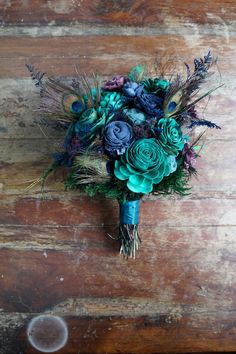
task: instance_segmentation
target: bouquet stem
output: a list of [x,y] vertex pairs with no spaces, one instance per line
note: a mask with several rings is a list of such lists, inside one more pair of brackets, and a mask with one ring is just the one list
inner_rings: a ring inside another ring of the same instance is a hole
[[121,243],[120,253],[127,257],[135,258],[136,252],[138,249],[141,241],[138,230],[139,219],[140,209],[140,200],[136,200],[134,201],[128,201],[120,204],[120,218],[119,235],[119,239]]

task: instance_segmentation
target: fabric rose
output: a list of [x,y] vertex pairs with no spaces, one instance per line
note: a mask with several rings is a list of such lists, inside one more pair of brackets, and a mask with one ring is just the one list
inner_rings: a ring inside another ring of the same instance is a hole
[[104,84],[103,89],[108,90],[119,90],[123,87],[126,80],[127,79],[123,76],[119,75],[116,76],[112,78],[114,79],[108,81]]
[[111,153],[111,154],[115,154],[122,155],[131,144],[133,140],[133,131],[131,126],[127,123],[123,121],[114,121],[108,124],[107,124],[104,130],[104,141],[105,149]]
[[163,118],[159,120],[157,124],[157,128],[161,130],[157,138],[165,150],[168,154],[177,156],[179,151],[183,149],[184,145],[184,141],[180,125],[172,118]]
[[115,166],[114,173],[117,178],[121,180],[127,180],[127,186],[132,192],[145,194],[151,192],[153,188],[153,184],[157,184],[166,176],[170,174],[170,169],[167,158],[168,156],[158,141],[154,137],[149,139],[141,139],[136,141],[127,149],[125,154],[120,159],[115,161]]

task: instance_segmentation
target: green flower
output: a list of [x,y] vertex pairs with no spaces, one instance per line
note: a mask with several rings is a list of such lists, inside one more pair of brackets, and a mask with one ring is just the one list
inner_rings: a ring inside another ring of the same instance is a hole
[[155,79],[150,78],[148,79],[147,79],[142,82],[144,86],[144,87],[148,92],[156,94],[160,92],[160,91],[164,91],[165,93],[169,87],[169,82],[166,80],[158,78],[153,78]]
[[86,139],[90,140],[94,138],[95,136],[96,131],[100,128],[105,124],[105,119],[101,118],[99,118],[97,112],[94,108],[90,108],[83,112],[83,113],[77,122],[75,123],[74,128],[76,134],[81,140]]
[[145,114],[140,110],[135,108],[131,108],[129,109],[125,109],[124,112],[135,125],[139,125],[144,122],[145,122],[146,118]]
[[168,154],[177,156],[179,151],[183,150],[184,144],[184,142],[180,125],[173,119],[171,118],[163,118],[158,121],[157,126],[158,129],[162,129],[161,133],[159,134],[157,138],[163,147],[164,149]]
[[100,104],[98,108],[98,112],[99,116],[107,115],[111,110],[118,110],[122,107],[123,103],[121,98],[122,96],[120,92],[112,91],[102,91],[101,96]]
[[168,156],[160,144],[154,137],[150,139],[141,139],[134,142],[126,151],[125,155],[122,156],[120,160],[116,160],[114,173],[117,178],[121,180],[127,180],[127,187],[132,191],[136,193],[149,193],[153,190],[153,185],[158,183],[171,172],[168,160]]

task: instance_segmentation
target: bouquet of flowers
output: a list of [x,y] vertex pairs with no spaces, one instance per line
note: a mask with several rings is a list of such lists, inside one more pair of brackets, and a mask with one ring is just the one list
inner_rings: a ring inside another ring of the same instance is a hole
[[120,207],[120,220],[117,238],[120,243],[120,253],[127,257],[134,257],[141,241],[138,229],[139,219],[140,201],[143,196],[151,193],[156,195],[177,193],[181,195],[188,194],[190,188],[188,184],[190,177],[196,174],[195,162],[200,153],[198,143],[203,133],[191,141],[190,137],[195,127],[204,126],[211,128],[220,128],[216,124],[204,119],[197,114],[196,105],[200,100],[212,93],[215,88],[201,95],[197,95],[201,84],[205,82],[211,67],[216,61],[209,52],[204,58],[195,59],[193,70],[186,64],[186,73],[184,77],[179,74],[168,77],[159,71],[155,76],[150,76],[146,67],[141,65],[134,66],[127,76],[117,75],[102,84],[98,76],[94,74],[90,77],[77,74],[68,85],[55,78],[46,76],[31,65],[26,65],[35,83],[40,89],[40,102],[38,111],[48,118],[48,124],[64,131],[64,140],[60,148],[53,155],[53,162],[40,178],[43,184],[50,173],[59,168],[66,169],[64,181],[66,189],[85,191],[90,196],[101,193],[110,198],[116,199]]

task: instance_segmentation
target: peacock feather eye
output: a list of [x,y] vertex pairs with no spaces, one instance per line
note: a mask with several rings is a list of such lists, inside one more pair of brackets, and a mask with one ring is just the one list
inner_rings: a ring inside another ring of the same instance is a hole
[[179,91],[170,97],[167,98],[169,99],[164,102],[164,112],[166,117],[169,117],[173,115],[178,112],[182,103],[182,101],[183,93],[181,89],[180,91]]
[[79,100],[79,97],[73,94],[68,94],[63,97],[63,105],[65,112],[69,113],[73,113],[76,114],[81,113],[84,109],[85,108],[83,103]]

